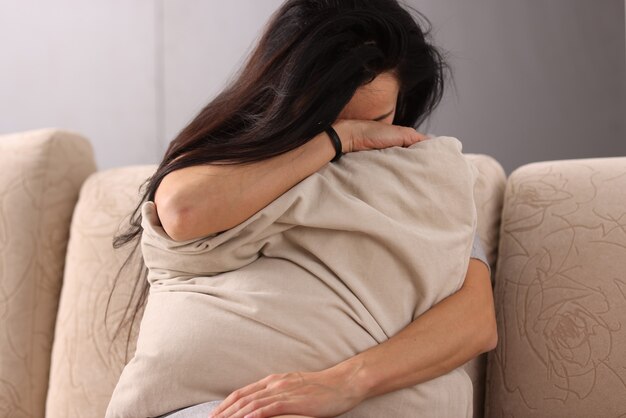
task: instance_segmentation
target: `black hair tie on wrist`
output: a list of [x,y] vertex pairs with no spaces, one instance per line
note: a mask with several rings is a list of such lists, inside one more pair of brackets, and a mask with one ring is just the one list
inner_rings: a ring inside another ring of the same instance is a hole
[[325,131],[328,135],[330,137],[331,141],[332,142],[336,152],[335,157],[330,162],[334,162],[340,159],[343,154],[342,149],[342,144],[340,139],[337,133],[332,126],[329,126]]

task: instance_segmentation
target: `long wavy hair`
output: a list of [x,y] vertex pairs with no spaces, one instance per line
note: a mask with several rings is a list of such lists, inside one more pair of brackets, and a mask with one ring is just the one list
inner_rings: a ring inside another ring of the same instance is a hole
[[417,128],[431,113],[441,100],[449,68],[443,54],[429,42],[431,23],[416,10],[395,0],[286,0],[270,18],[254,48],[243,65],[220,94],[210,101],[170,143],[155,173],[139,187],[141,199],[131,216],[128,229],[114,236],[112,246],[116,249],[135,241],[134,246],[115,278],[105,313],[105,324],[111,296],[125,267],[135,265],[137,269],[129,302],[113,336],[113,341],[124,325],[129,309],[134,305],[127,337],[126,352],[127,356],[132,326],[149,293],[148,270],[144,263],[140,248],[141,224],[141,206],[146,201],[153,201],[158,185],[167,174],[186,167],[203,164],[237,164],[261,161],[300,147],[333,123],[359,87],[371,82],[380,73],[390,71],[397,77],[400,86],[393,124]]

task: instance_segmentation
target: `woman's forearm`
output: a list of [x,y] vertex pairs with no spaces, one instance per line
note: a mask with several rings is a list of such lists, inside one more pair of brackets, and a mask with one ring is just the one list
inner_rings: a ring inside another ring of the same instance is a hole
[[[164,178],[158,188],[154,199],[158,214],[163,227],[170,237],[179,241],[205,236],[231,228],[239,224],[267,205],[302,180],[317,171],[331,160],[335,153],[332,143],[326,133],[320,133],[303,145],[289,152],[259,162],[242,165],[206,165],[192,166],[172,172]],[[338,122],[333,125],[340,137],[344,138],[350,134],[342,122]]]
[[[317,171],[334,157],[335,149],[328,135],[324,132],[317,135],[296,149],[262,161],[240,165],[207,164],[195,165],[174,171],[165,176],[156,190],[154,199],[159,219],[165,232],[174,240],[181,241],[202,237],[232,228],[243,222],[295,185]],[[428,138],[411,127],[398,126],[376,121],[362,120],[338,119],[332,125],[339,136],[344,152],[350,152],[399,146],[405,147]]]
[[480,354],[496,347],[497,339],[491,282],[486,264],[479,260],[471,258],[462,288],[438,303],[416,319],[403,330],[388,340],[327,369],[313,372],[295,372],[271,375],[237,390],[230,394],[210,416],[217,418],[241,418],[245,417],[264,418],[289,413],[305,416],[337,416],[354,408],[365,399],[415,385],[442,375],[460,366]]
[[417,384],[438,377],[458,367],[482,353],[494,349],[497,340],[494,305],[490,277],[485,264],[475,259],[470,259],[470,263],[463,287],[455,293],[444,299],[420,316],[399,333],[388,340],[347,360],[328,370],[341,376],[364,398],[368,398]]

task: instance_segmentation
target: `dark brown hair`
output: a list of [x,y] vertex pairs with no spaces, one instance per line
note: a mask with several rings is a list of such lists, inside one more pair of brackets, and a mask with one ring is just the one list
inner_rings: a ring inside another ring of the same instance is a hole
[[[158,185],[167,174],[186,167],[210,163],[236,164],[260,161],[300,147],[333,123],[359,87],[368,83],[382,72],[391,71],[397,76],[400,86],[393,125],[418,127],[439,103],[443,95],[445,70],[449,70],[442,55],[428,40],[430,22],[417,11],[394,0],[286,0],[270,18],[258,42],[242,67],[232,80],[170,143],[155,173],[141,185],[142,199],[130,217],[130,228],[114,237],[113,246],[116,250],[134,240],[134,248],[116,276],[111,294],[129,260],[134,257],[138,258],[136,278],[130,300],[112,340],[121,329],[131,304],[135,304],[132,323],[147,298],[149,287],[146,277],[148,271],[143,262],[140,249],[141,223],[141,206],[146,201],[153,201]],[[139,286],[139,299],[132,302]],[[128,328],[127,351],[131,332]]]

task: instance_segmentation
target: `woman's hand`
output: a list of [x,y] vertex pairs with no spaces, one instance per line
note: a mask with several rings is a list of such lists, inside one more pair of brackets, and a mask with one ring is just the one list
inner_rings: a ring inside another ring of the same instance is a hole
[[429,138],[413,128],[389,124],[377,121],[348,119],[338,119],[333,125],[341,140],[342,146],[344,152],[350,152],[375,149],[381,149],[396,146],[406,147]]
[[366,399],[418,384],[436,378],[464,364],[477,356],[494,348],[497,343],[495,311],[489,270],[483,262],[472,258],[469,263],[464,283],[460,290],[440,301],[391,338],[328,369],[318,372],[306,372],[272,375],[236,391],[229,395],[212,414],[209,418],[262,418],[288,414],[294,414],[320,418],[337,416],[350,410]]
[[319,372],[300,372],[271,375],[259,381],[242,388],[229,395],[211,414],[208,418],[262,418],[290,414],[301,415],[319,418],[326,417],[334,417],[350,410],[365,399],[358,386],[352,382],[355,372],[346,368],[333,367]]

